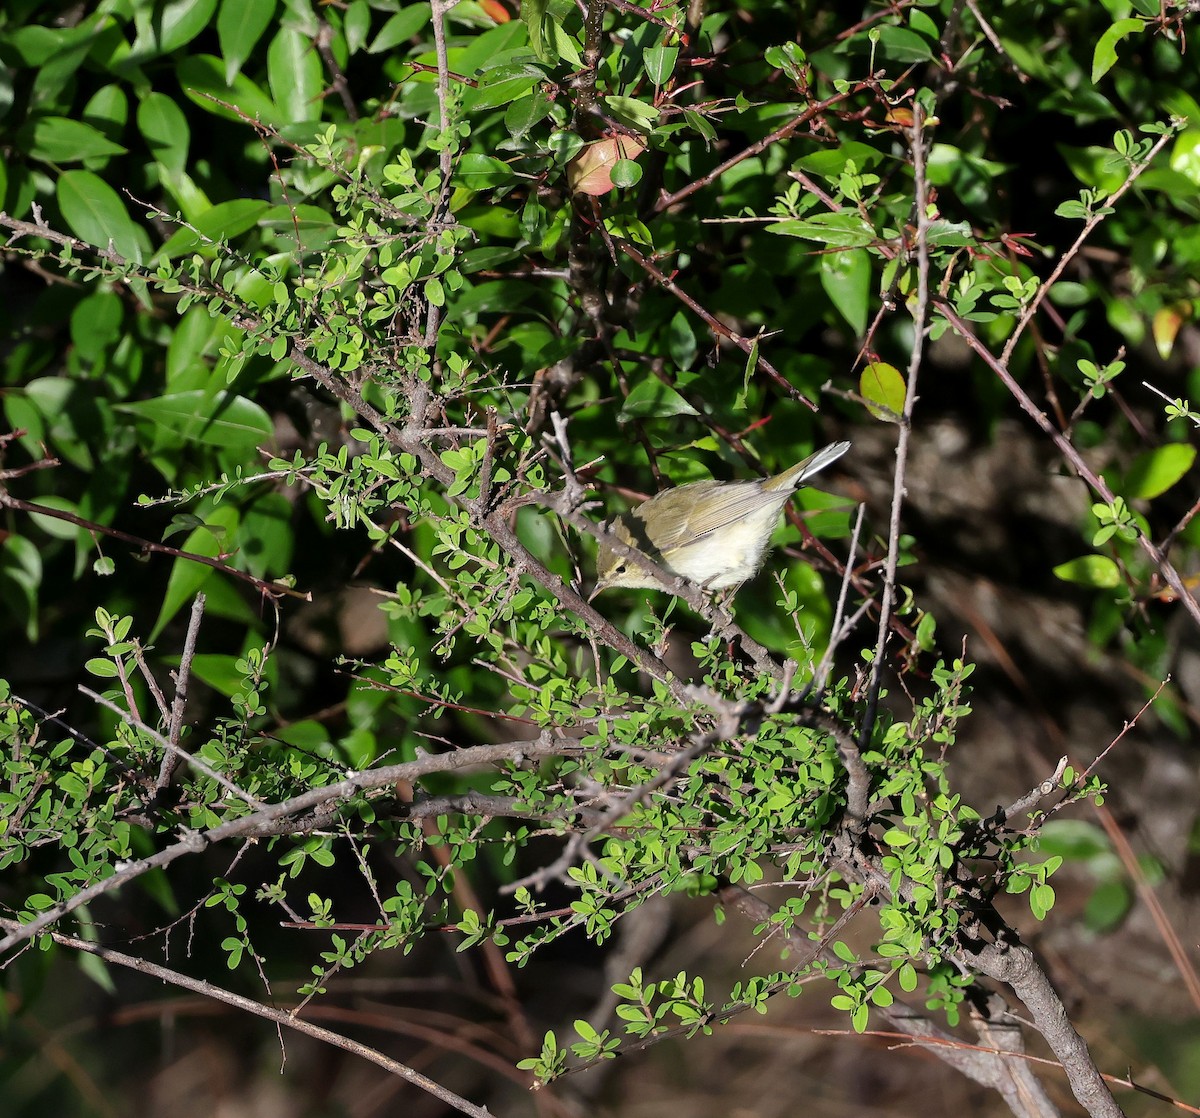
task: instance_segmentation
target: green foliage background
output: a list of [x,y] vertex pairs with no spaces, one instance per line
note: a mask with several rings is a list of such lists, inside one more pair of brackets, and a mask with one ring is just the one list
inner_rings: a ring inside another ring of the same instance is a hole
[[[0,485],[8,498],[0,528],[0,680],[7,760],[0,902],[23,920],[179,836],[243,817],[250,808],[204,772],[185,771],[168,801],[146,805],[162,749],[149,734],[76,690],[80,682],[156,723],[143,658],[169,696],[195,595],[206,598],[187,716],[190,749],[260,804],[443,749],[554,735],[589,752],[424,780],[416,798],[477,793],[521,804],[507,815],[446,805],[423,820],[405,815],[411,788],[359,790],[318,823],[151,873],[85,913],[125,939],[184,917],[200,926],[187,968],[263,999],[263,985],[309,995],[363,964],[374,974],[452,973],[452,952],[490,943],[522,977],[542,964],[554,984],[583,933],[600,945],[643,900],[711,896],[721,882],[819,878],[846,799],[834,737],[790,711],[724,737],[675,796],[649,800],[548,894],[498,891],[555,860],[568,833],[587,829],[583,788],[613,796],[654,778],[656,751],[688,747],[721,720],[675,687],[682,676],[730,702],[767,702],[779,683],[666,596],[618,593],[599,599],[600,613],[675,672],[656,676],[563,595],[591,580],[595,542],[549,496],[572,478],[552,415],[564,416],[572,465],[612,513],[664,484],[777,470],[835,438],[889,447],[920,314],[931,324],[913,431],[950,416],[980,445],[1003,439],[1020,410],[994,373],[955,343],[953,315],[995,354],[1021,332],[1005,366],[1072,444],[1098,463],[1118,500],[1085,496],[1067,537],[1010,541],[1018,582],[1072,599],[1094,650],[1125,663],[1147,698],[1181,653],[1170,628],[1179,612],[1136,537],[1167,541],[1180,572],[1194,571],[1195,300],[1200,297],[1200,82],[1183,47],[1191,16],[1150,4],[1007,3],[981,15],[951,1],[846,10],[796,2],[596,7],[600,25],[563,0],[508,6],[464,0],[445,14],[449,85],[441,98],[431,6],[390,0],[129,0],[60,6],[14,0],[0,14],[0,209],[19,223],[3,261]],[[944,770],[971,672],[921,601],[922,563],[952,550],[915,528],[902,540],[900,608],[886,667],[907,677],[865,744],[886,868],[916,889],[824,970],[856,1029],[905,991],[955,1025],[964,994],[951,964],[961,910],[943,903],[949,866],[994,861],[984,892],[1023,894],[1039,921],[1052,909],[1057,849],[1079,864],[1112,851],[1098,828],[1029,856],[1038,835],[989,833]],[[803,684],[825,648],[858,500],[870,498],[850,605],[879,594],[893,461],[872,485],[853,450],[777,538],[793,547],[735,599],[737,621],[770,655],[797,658]],[[138,1109],[137,1060],[86,1054],[83,1078],[43,1074],[37,1038],[59,1026],[74,958],[51,948],[10,963],[3,1071],[21,1113],[106,1113],[84,1081]],[[621,984],[626,1032],[707,1028],[715,1005],[759,1006],[793,980],[787,966],[707,992],[698,975]],[[840,727],[862,725],[872,624],[845,644],[824,705]],[[773,925],[825,928],[863,894],[836,875],[779,908]],[[636,136],[647,150],[612,167],[613,190],[573,194],[568,169],[584,148]],[[931,306],[919,302],[913,113],[925,119]],[[509,1068],[585,1008],[538,1004],[498,1049]],[[525,1110],[523,1083],[444,1062],[457,1089],[503,1112]],[[278,919],[391,923],[371,937],[280,935]],[[1089,218],[1096,226],[1026,330],[1021,314]],[[1126,915],[1132,889],[1111,874],[1091,925],[1109,932]],[[1195,726],[1187,695],[1170,686],[1154,711],[1182,739]],[[490,985],[471,976],[445,1005],[464,1017],[486,1016],[463,991]],[[494,922],[541,906],[559,915],[507,932]],[[609,1039],[580,1029],[575,1057],[593,1059]],[[301,1113],[349,1113],[345,1091]],[[141,552],[132,538],[215,560]],[[98,989],[125,981],[88,963]],[[1086,764],[1107,742],[1071,743]],[[557,1071],[553,1046],[531,1068]]]

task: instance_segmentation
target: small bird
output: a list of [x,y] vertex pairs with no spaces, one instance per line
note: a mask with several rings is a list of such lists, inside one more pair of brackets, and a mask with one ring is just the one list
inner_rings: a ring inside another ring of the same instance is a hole
[[[662,491],[615,521],[611,530],[617,538],[652,558],[662,569],[710,591],[736,587],[756,574],[764,561],[778,517],[794,492],[811,477],[842,456],[851,447],[849,441],[830,445],[778,474],[764,479],[728,482],[705,480]],[[671,590],[671,586],[641,565],[601,544],[597,561],[597,584],[591,596],[613,587]]]

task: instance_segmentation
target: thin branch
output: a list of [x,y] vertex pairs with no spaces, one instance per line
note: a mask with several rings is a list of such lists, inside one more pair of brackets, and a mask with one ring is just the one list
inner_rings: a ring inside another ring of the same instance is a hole
[[1075,241],[1059,260],[1048,279],[1042,283],[1033,299],[1027,304],[1001,353],[1000,360],[1007,368],[1018,341],[1054,285],[1096,227],[1108,216],[1116,202],[1129,190],[1137,179],[1149,166],[1155,157],[1175,136],[1175,129],[1166,129],[1150,150],[1144,160],[1132,166],[1128,178],[1104,201],[1104,205],[1089,217]]
[[150,856],[115,866],[112,875],[83,889],[69,899],[45,911],[0,939],[0,954],[40,934],[57,921],[100,896],[155,869],[161,869],[184,855],[200,853],[207,847],[234,837],[251,837],[280,833],[277,825],[281,820],[293,819],[320,806],[346,800],[359,793],[393,785],[399,781],[416,782],[433,773],[457,771],[504,762],[516,763],[528,758],[569,755],[580,749],[576,741],[555,738],[548,731],[535,740],[469,747],[442,754],[429,754],[409,761],[349,775],[337,783],[313,789],[200,832],[187,830],[179,841]]
[[178,758],[224,788],[231,794],[257,811],[263,810],[268,806],[240,788],[197,756],[189,753],[147,724],[132,712],[122,709],[116,703],[80,684],[78,690],[92,701],[116,714],[127,724],[152,738],[167,754]]
[[858,737],[859,744],[864,747],[869,743],[874,727],[890,620],[895,598],[896,574],[899,562],[901,515],[905,493],[908,449],[917,394],[918,379],[927,327],[930,300],[927,195],[924,135],[924,109],[917,100],[913,105],[913,120],[910,143],[913,159],[914,185],[914,204],[916,212],[917,293],[914,317],[914,340],[909,362],[905,398],[899,425],[887,555],[879,621],[865,712]]
[[865,610],[867,603],[862,605],[850,622],[845,619],[846,602],[851,581],[857,548],[865,512],[865,504],[859,504],[845,563],[841,583],[831,626],[829,643],[815,671],[807,693],[818,694],[823,691],[839,645],[852,629],[852,625]]
[[1048,796],[1052,795],[1059,786],[1062,775],[1066,768],[1068,761],[1067,756],[1062,756],[1059,760],[1052,776],[1044,780],[1000,812],[1004,822],[1008,822],[1017,816],[1030,810]]
[[[199,592],[193,602],[179,667],[175,674],[175,693],[170,714],[167,733],[167,741],[178,749],[180,741],[183,720],[190,680],[191,663],[194,655],[206,598]],[[178,753],[168,750],[162,759],[155,789],[161,793],[169,784],[182,759]]]
[[132,544],[143,551],[161,554],[205,565],[253,586],[267,597],[289,596],[304,601],[311,601],[311,594],[280,583],[267,581],[230,566],[220,557],[215,558],[181,550],[88,520],[68,511],[25,501],[15,497],[0,486],[0,507],[61,520],[83,529]]
[[[614,237],[613,242],[621,251],[641,267],[647,274],[704,321],[714,335],[729,341],[749,357],[758,348],[758,339],[736,333],[708,311],[630,243],[623,239]],[[792,399],[803,404],[813,411],[817,411],[817,405],[797,390],[778,369],[759,352],[756,365],[765,370],[776,384]]]
[[[994,355],[978,338],[968,323],[945,301],[936,299],[937,308],[967,344],[1000,379],[1022,408],[1051,440],[1080,477],[1109,505],[1117,499],[1104,479],[1093,471],[1071,442],[1052,424],[1047,416],[1032,400],[1015,379],[1004,361]],[[1191,617],[1196,626],[1200,629],[1200,606],[1164,553],[1135,525],[1137,541]]]
[[[387,1056],[375,1049],[336,1032],[311,1023],[288,1012],[270,1007],[241,995],[152,962],[104,947],[98,944],[61,933],[51,933],[53,940],[60,946],[95,956],[112,965],[120,966],[247,1012],[354,1054],[377,1065],[386,1071],[425,1091],[459,1112],[475,1118],[494,1118],[486,1108],[477,1106],[412,1068]],[[0,918],[0,926],[10,931],[10,937],[24,930],[22,926],[10,919]]]
[[769,147],[790,136],[807,123],[866,89],[872,88],[871,81],[861,81],[825,100],[811,105],[786,124],[759,140],[748,145],[707,173],[691,181],[685,186],[670,194],[663,194],[654,206],[654,212],[658,215],[700,190],[710,185],[735,166],[747,159],[759,155]]

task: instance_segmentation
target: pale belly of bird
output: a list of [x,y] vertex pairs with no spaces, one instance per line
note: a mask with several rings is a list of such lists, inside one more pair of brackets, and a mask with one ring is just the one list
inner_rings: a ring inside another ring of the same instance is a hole
[[[769,545],[770,531],[778,517],[786,496],[763,509],[721,529],[719,543],[709,535],[675,548],[663,555],[663,565],[673,573],[709,590],[718,590],[737,586],[753,577],[760,568]],[[711,575],[714,565],[720,568],[720,575]],[[720,549],[719,560],[713,553],[715,547]]]

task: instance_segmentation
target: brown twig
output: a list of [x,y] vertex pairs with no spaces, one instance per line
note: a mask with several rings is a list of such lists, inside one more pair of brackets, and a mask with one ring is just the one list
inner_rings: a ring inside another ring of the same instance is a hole
[[21,500],[0,487],[0,507],[61,520],[88,531],[129,543],[144,551],[169,556],[202,564],[250,584],[268,598],[287,596],[311,602],[311,594],[280,583],[266,581],[230,566],[219,557],[211,557],[185,551],[88,520],[68,511]]
[[707,173],[698,177],[677,191],[661,196],[654,206],[654,213],[661,213],[700,190],[710,185],[731,169],[747,159],[758,155],[774,144],[789,137],[799,129],[831,108],[844,102],[864,90],[872,87],[871,81],[861,81],[827,99],[810,106],[786,124],[764,137],[748,145]]
[[[968,345],[1000,379],[1022,408],[1051,440],[1080,477],[1108,504],[1115,502],[1115,496],[1103,478],[1095,473],[1070,441],[1058,430],[1018,383],[1003,360],[995,356],[978,338],[972,329],[947,302],[939,299],[934,301],[939,311]],[[1174,593],[1196,625],[1200,629],[1200,604],[1187,588],[1177,570],[1155,544],[1137,527],[1137,541]]]
[[1167,129],[1158,139],[1151,148],[1144,159],[1131,167],[1129,176],[1104,202],[1103,206],[1090,216],[1074,242],[1058,261],[1048,278],[1040,285],[1034,298],[1026,305],[1002,351],[999,359],[1006,368],[1009,364],[1012,354],[1021,336],[1059,278],[1094,230],[1109,214],[1115,204],[1149,166],[1155,157],[1175,136],[1175,129]]
[[[494,1118],[486,1108],[477,1106],[412,1068],[362,1043],[298,1017],[293,1013],[271,1007],[207,981],[198,980],[175,970],[75,937],[56,932],[51,934],[54,941],[61,946],[97,957],[110,964],[122,967],[198,994],[209,1000],[216,1000],[339,1048],[374,1063],[388,1072],[425,1091],[453,1109],[472,1118]],[[8,930],[10,939],[25,929],[15,921],[0,917],[0,927]]]
[[[715,336],[729,341],[749,357],[756,348],[759,340],[736,333],[709,312],[631,244],[621,238],[613,238],[614,244],[626,255],[636,263],[653,279],[703,320]],[[814,412],[818,410],[816,404],[797,390],[760,352],[757,358],[757,365],[765,370],[779,387],[792,399],[803,404]]]

